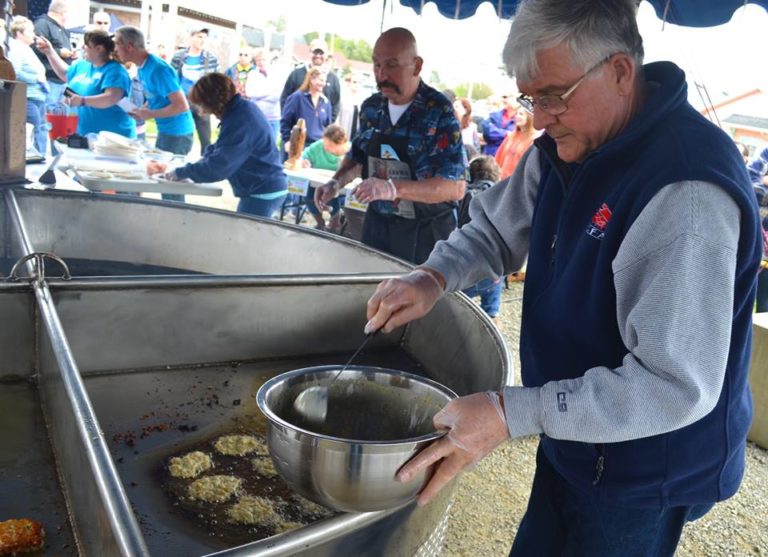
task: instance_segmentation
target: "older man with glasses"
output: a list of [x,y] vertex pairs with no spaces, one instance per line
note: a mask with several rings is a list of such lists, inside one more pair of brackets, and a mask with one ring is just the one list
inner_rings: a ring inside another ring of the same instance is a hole
[[327,73],[326,83],[323,92],[331,104],[332,110],[332,122],[336,122],[340,109],[341,86],[338,78],[333,71],[328,72],[326,66],[328,47],[324,40],[317,38],[310,42],[311,65],[303,65],[293,70],[289,75],[285,83],[280,99],[280,106],[284,107],[287,99],[291,94],[298,90],[303,83],[308,70],[313,67],[322,67]]
[[428,312],[445,291],[456,291],[489,276],[500,276],[519,269],[527,257],[520,344],[522,385],[462,397],[449,403],[434,419],[436,427],[449,429],[448,435],[421,451],[398,475],[405,482],[433,462],[438,468],[418,499],[424,505],[459,472],[510,439],[533,434],[540,438],[536,472],[527,509],[512,547],[511,556],[585,555],[599,557],[673,555],[685,524],[704,515],[716,503],[736,494],[744,472],[746,438],[752,414],[748,377],[755,284],[761,253],[758,210],[742,158],[729,136],[705,119],[688,103],[685,73],[670,61],[643,65],[643,42],[637,28],[635,0],[526,0],[519,4],[504,52],[504,63],[517,80],[521,104],[532,111],[535,127],[544,130],[508,180],[473,198],[470,222],[438,245],[422,267],[400,278],[382,282],[368,303],[368,329],[390,331]]

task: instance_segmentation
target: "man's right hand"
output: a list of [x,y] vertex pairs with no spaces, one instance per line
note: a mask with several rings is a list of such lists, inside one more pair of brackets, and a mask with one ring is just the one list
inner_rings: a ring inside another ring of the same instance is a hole
[[338,196],[339,188],[339,182],[334,179],[324,185],[315,188],[314,201],[317,208],[321,211],[327,209],[327,204],[332,199]]
[[36,35],[35,38],[35,46],[37,50],[46,55],[52,50],[52,46],[49,40],[42,36]]
[[367,315],[368,321],[365,327],[366,332],[375,331],[381,329],[387,333],[403,325],[428,313],[444,293],[444,278],[441,282],[438,277],[443,278],[436,271],[421,269],[416,269],[401,277],[381,282],[367,304]]

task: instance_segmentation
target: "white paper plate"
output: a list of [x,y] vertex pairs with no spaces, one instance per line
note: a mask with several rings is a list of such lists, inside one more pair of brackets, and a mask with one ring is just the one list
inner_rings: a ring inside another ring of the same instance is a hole
[[98,133],[98,142],[106,145],[111,144],[132,149],[136,149],[136,147],[133,140],[131,139],[116,133],[108,131],[102,131]]

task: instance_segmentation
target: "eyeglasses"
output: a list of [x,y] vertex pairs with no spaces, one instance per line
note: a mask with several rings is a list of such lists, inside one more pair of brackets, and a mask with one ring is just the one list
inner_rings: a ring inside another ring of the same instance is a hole
[[250,56],[250,53],[245,52],[241,52],[240,54],[239,52],[239,56]]
[[570,87],[562,95],[545,95],[535,99],[528,95],[520,95],[517,100],[521,107],[532,114],[536,105],[544,112],[550,115],[555,116],[562,114],[568,109],[567,105],[567,101],[584,81],[590,73],[597,69],[610,60],[613,55],[613,53],[590,68]]

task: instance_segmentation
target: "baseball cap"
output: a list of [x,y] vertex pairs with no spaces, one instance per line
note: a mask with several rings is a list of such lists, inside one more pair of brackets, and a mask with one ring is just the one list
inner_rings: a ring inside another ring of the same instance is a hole
[[322,38],[316,38],[311,41],[310,46],[310,51],[313,52],[316,50],[321,50],[324,52],[328,52],[328,48],[327,44]]
[[197,29],[193,29],[190,33],[190,35],[194,35],[200,33],[204,33],[207,37],[210,33],[208,28],[199,28]]

